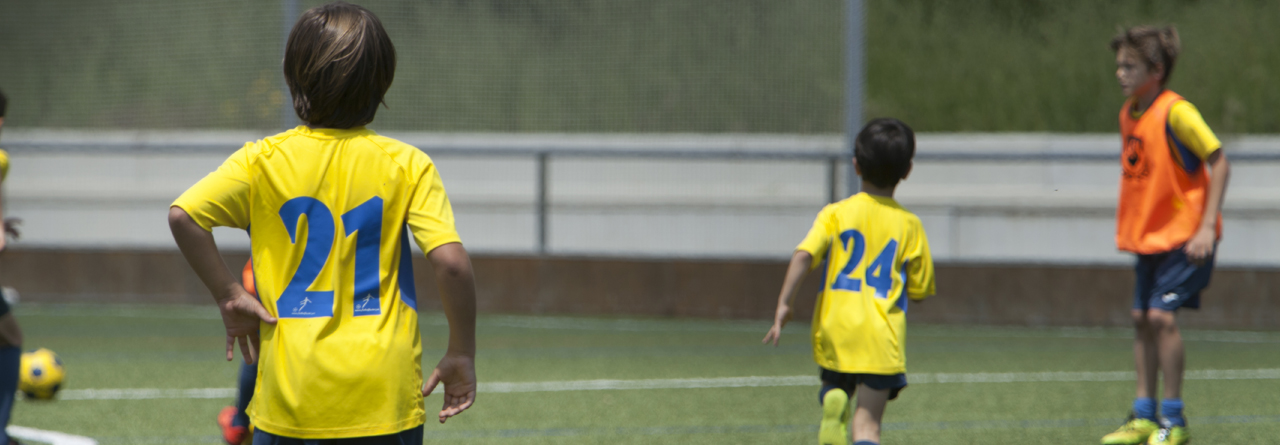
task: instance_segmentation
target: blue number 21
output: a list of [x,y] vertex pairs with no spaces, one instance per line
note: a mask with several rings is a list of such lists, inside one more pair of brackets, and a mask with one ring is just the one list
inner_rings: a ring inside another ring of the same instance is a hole
[[[315,281],[329,257],[336,229],[332,211],[322,202],[312,197],[298,197],[287,201],[281,208],[279,212],[292,241],[296,245],[300,219],[304,214],[307,218],[307,237],[302,258],[295,273],[277,301],[278,316],[284,318],[312,318],[333,316],[334,291],[312,291],[308,289]],[[374,197],[341,216],[346,237],[356,233],[355,276],[353,312],[356,316],[381,314],[380,303],[379,272],[383,201],[380,197]]]
[[[833,290],[861,291],[862,281],[851,276],[853,272],[862,261],[866,246],[865,236],[857,230],[851,229],[843,232],[839,235],[841,246],[850,253],[848,260],[832,284]],[[893,285],[892,268],[896,254],[898,243],[895,239],[891,239],[866,269],[864,277],[867,285],[874,289],[876,298],[886,298]]]

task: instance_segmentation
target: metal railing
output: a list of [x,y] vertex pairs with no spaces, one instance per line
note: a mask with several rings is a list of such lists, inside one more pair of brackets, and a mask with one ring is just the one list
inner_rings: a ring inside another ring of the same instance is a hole
[[[643,142],[629,144],[601,144],[601,148],[582,143],[570,144],[545,143],[515,144],[508,143],[519,138],[515,136],[505,142],[487,143],[476,139],[442,144],[439,140],[406,138],[405,141],[437,157],[478,157],[531,159],[534,164],[534,190],[532,208],[534,215],[534,251],[539,254],[548,254],[549,218],[552,206],[550,164],[555,160],[581,158],[636,160],[808,161],[823,164],[823,193],[829,203],[847,195],[842,183],[849,171],[837,139],[832,138],[833,144],[807,144],[811,148],[795,150],[777,146],[734,148],[728,143],[712,149],[696,144],[655,144],[658,148],[643,148]],[[226,134],[213,137],[184,139],[169,135],[161,137],[127,137],[120,135],[100,139],[85,137],[53,138],[28,138],[9,133],[1,146],[14,153],[95,154],[227,154],[246,140],[243,134]],[[1118,161],[1118,153],[1099,146],[1093,149],[1069,151],[1026,151],[991,149],[976,146],[972,149],[935,149],[924,142],[915,159],[922,162],[977,162],[1022,163],[1052,162],[1109,163]],[[1237,162],[1280,162],[1280,150],[1229,152],[1230,160]]]

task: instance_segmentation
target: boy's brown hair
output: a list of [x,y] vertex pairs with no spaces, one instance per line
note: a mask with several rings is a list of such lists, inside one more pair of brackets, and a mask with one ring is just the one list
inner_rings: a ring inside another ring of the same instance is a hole
[[290,32],[286,46],[283,71],[292,96],[294,109],[301,120],[311,127],[344,129],[365,125],[373,121],[379,104],[385,105],[384,96],[393,80],[396,63],[395,49],[388,35],[377,17],[365,8],[343,2],[335,2],[310,9],[303,13]]
[[1173,70],[1177,58],[1181,50],[1179,37],[1176,28],[1172,25],[1164,27],[1136,26],[1122,31],[1111,40],[1110,45],[1111,49],[1117,52],[1124,48],[1132,49],[1145,63],[1148,69],[1153,69],[1158,65],[1164,67],[1164,75],[1160,82],[1162,86],[1166,84]]
[[914,132],[907,124],[895,118],[879,118],[868,122],[856,137],[854,155],[863,178],[878,187],[894,187],[909,173],[915,150]]

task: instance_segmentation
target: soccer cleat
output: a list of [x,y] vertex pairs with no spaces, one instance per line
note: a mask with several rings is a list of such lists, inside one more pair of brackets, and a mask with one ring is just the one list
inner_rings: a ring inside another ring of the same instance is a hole
[[1160,427],[1157,423],[1149,419],[1137,418],[1131,414],[1128,419],[1119,429],[1103,437],[1101,441],[1102,445],[1137,445],[1145,443]]
[[1151,445],[1183,445],[1190,442],[1190,435],[1185,426],[1176,426],[1166,423],[1150,436],[1146,444]]
[[232,445],[239,445],[251,443],[253,437],[249,433],[249,428],[238,426],[233,426],[232,421],[237,412],[235,406],[228,406],[219,412],[217,419],[217,423],[221,429],[223,437],[227,444]]
[[841,389],[830,389],[823,398],[823,417],[820,425],[819,438],[820,445],[848,445],[848,423],[850,418],[849,399],[848,395]]

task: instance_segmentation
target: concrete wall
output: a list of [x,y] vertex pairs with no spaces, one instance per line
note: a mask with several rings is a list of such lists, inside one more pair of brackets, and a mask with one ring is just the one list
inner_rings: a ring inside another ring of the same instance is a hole
[[[816,212],[828,201],[828,166],[821,160],[735,160],[700,158],[611,158],[553,155],[548,168],[550,254],[639,258],[785,259],[808,229]],[[925,134],[919,136],[919,157],[912,175],[898,190],[899,200],[922,217],[938,261],[1058,264],[1128,264],[1129,257],[1114,250],[1114,210],[1119,169],[1113,156],[1120,150],[1116,135],[998,134]],[[17,246],[64,249],[173,249],[164,218],[166,206],[187,187],[212,170],[236,147],[261,135],[234,132],[172,133],[90,133],[6,129],[2,143],[12,151],[12,176],[5,182],[8,214],[26,219],[24,238]],[[435,156],[454,205],[463,242],[474,252],[492,254],[529,254],[535,250],[536,164],[530,150],[549,148],[579,152],[664,150],[690,153],[759,152],[838,153],[841,144],[838,136],[750,135],[470,135],[392,134],[427,151],[468,150],[473,154]],[[1255,157],[1236,161],[1225,209],[1225,233],[1218,261],[1223,265],[1280,267],[1280,161]],[[1254,136],[1226,140],[1230,155],[1280,154],[1280,137]],[[243,232],[218,231],[222,247],[244,249],[248,244]],[[992,156],[1045,154],[1083,155],[1031,161],[993,160]]]
[[[780,261],[643,260],[501,256],[474,257],[479,309],[485,313],[498,313],[771,319],[786,265]],[[937,268],[938,296],[909,307],[908,318],[913,322],[973,324],[1128,326],[1133,274],[1127,267],[1095,266],[982,265],[940,263]],[[26,250],[0,254],[0,282],[19,289],[24,301],[47,303],[86,303],[211,304],[209,295],[177,251],[92,251]],[[1181,322],[1186,327],[1229,329],[1280,329],[1280,278],[1280,269],[1240,269],[1227,267],[1217,270],[1199,311],[1182,311]],[[427,311],[440,309],[432,272],[424,258],[414,257],[420,308]],[[805,283],[796,302],[797,320],[809,319],[820,283],[815,273]],[[247,259],[246,253],[230,253],[224,258],[235,269]]]

